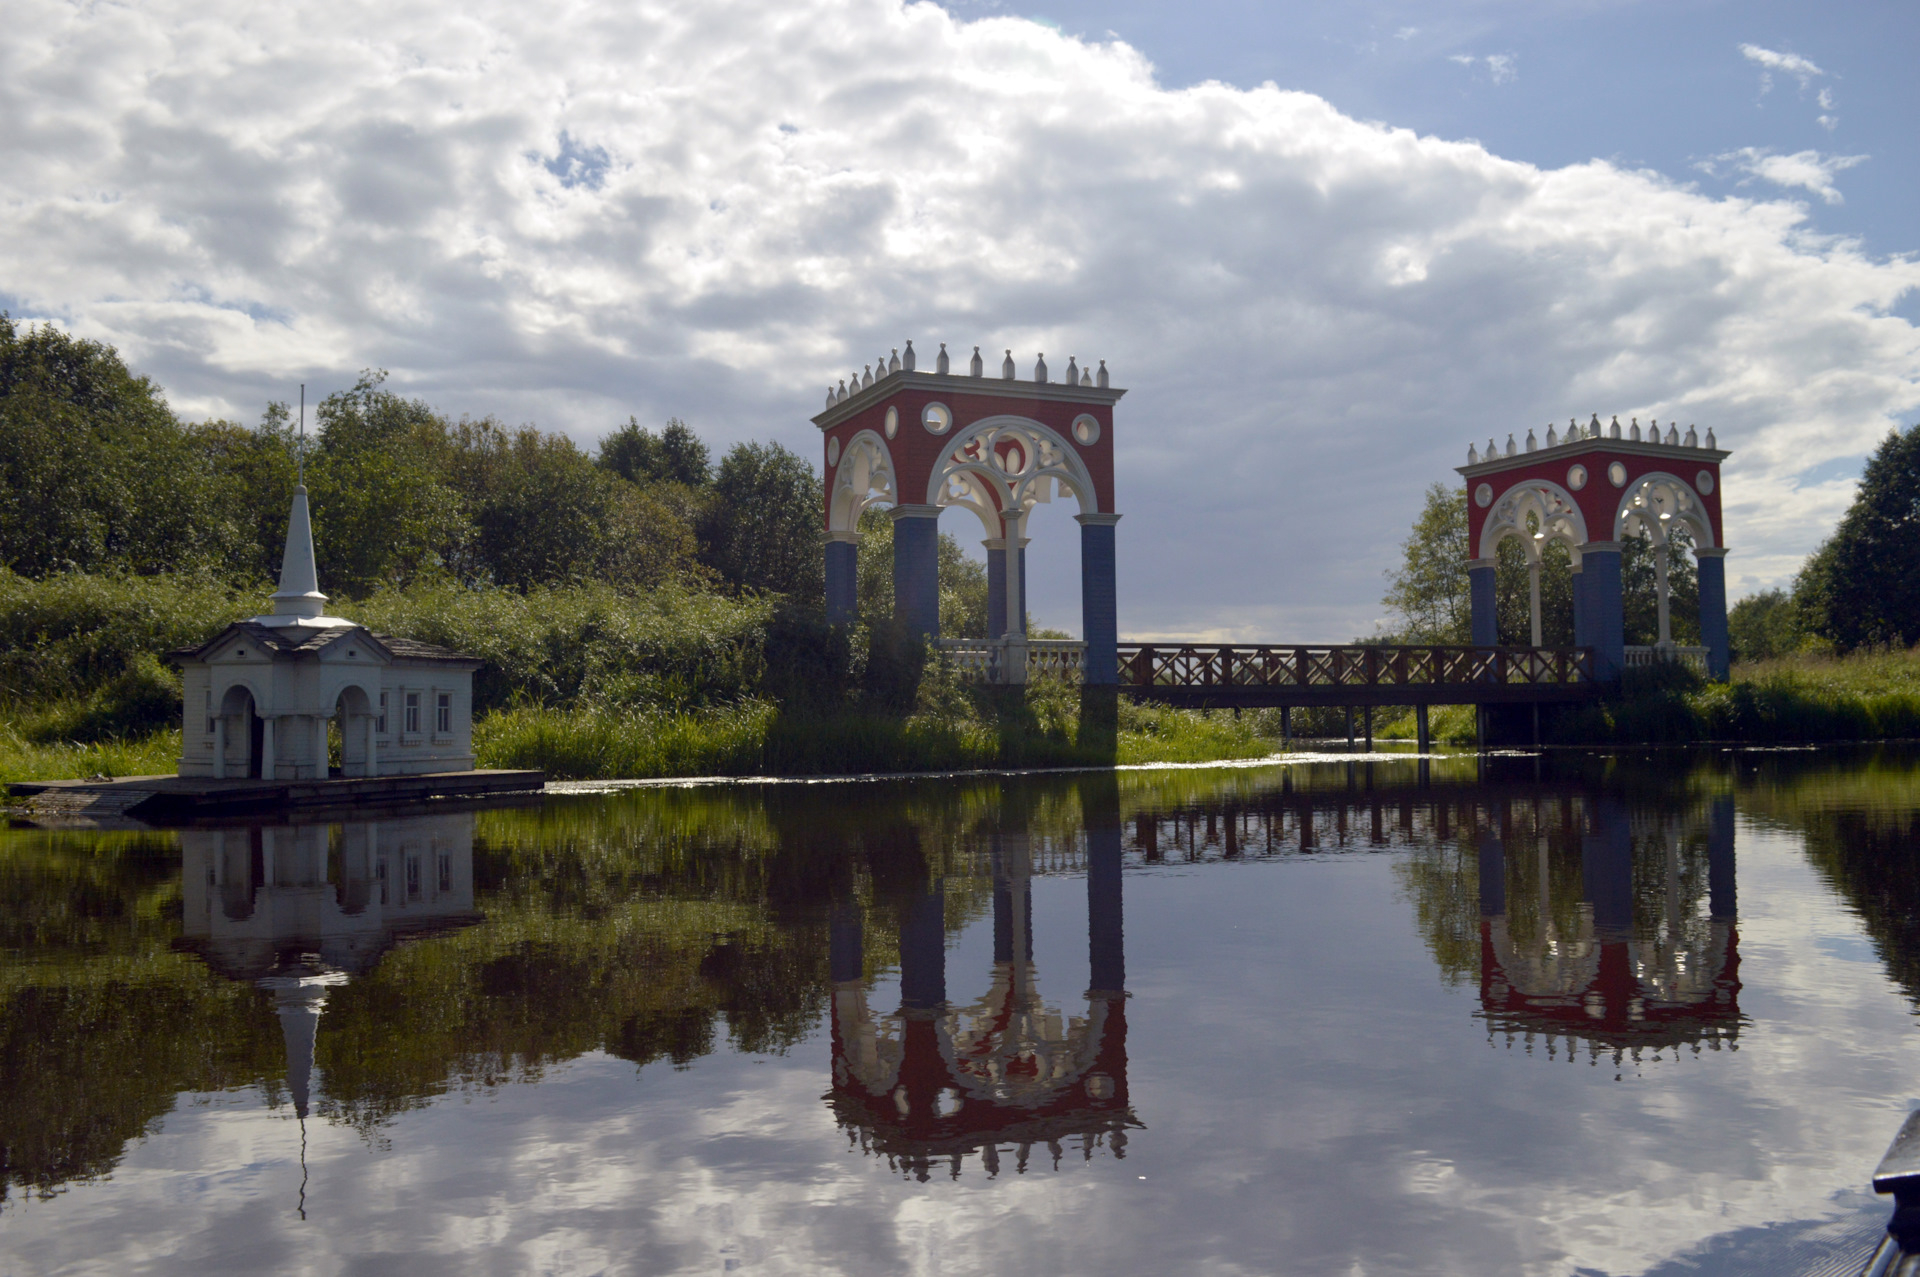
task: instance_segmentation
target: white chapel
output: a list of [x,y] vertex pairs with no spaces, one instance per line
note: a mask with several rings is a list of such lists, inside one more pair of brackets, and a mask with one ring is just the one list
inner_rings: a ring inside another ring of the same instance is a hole
[[203,645],[169,654],[183,671],[184,715],[179,776],[224,779],[324,780],[330,776],[330,726],[337,730],[340,776],[373,777],[472,770],[472,675],[482,661],[432,645],[375,633],[351,621],[323,615],[327,596],[319,592],[306,488],[294,492],[280,582],[269,613],[236,623]]

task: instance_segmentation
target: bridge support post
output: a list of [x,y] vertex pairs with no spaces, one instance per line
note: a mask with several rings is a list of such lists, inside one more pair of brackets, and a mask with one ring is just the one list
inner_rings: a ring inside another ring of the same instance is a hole
[[1468,567],[1470,588],[1471,640],[1475,646],[1496,646],[1498,641],[1495,571],[1496,561],[1491,558],[1470,560]]
[[1587,644],[1594,649],[1597,678],[1603,680],[1619,680],[1624,664],[1624,626],[1621,546],[1619,542],[1589,542],[1582,548]]
[[1115,527],[1121,515],[1109,513],[1076,515],[1081,527],[1084,662],[1082,679],[1085,685],[1112,685],[1118,682],[1117,647],[1117,601]]
[[1346,738],[1346,749],[1349,754],[1355,751],[1355,735],[1352,706],[1348,706],[1344,709]]
[[1727,551],[1723,548],[1696,549],[1700,628],[1702,644],[1707,648],[1708,677],[1714,682],[1727,682],[1730,678],[1730,645],[1728,628],[1724,561]]
[[1415,707],[1416,721],[1416,738],[1417,752],[1424,755],[1430,751],[1429,707],[1423,703]]
[[857,562],[859,533],[850,531],[827,532],[824,549],[825,601],[826,618],[829,624],[850,624],[857,617]]
[[1291,751],[1291,707],[1282,707],[1281,715],[1282,737],[1282,745],[1283,751]]
[[929,638],[938,638],[938,507],[923,505],[899,505],[890,512],[894,527],[893,567],[894,599],[894,619],[903,630]]

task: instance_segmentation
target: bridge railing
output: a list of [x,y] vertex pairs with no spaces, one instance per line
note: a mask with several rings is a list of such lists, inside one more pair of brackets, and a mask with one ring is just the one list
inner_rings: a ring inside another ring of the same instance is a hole
[[[994,682],[1004,681],[999,677],[1001,664],[1007,659],[1009,644],[1004,640],[966,639],[938,639],[934,644],[944,657],[963,673]],[[1084,666],[1085,644],[1078,640],[1027,639],[1020,646],[1025,647],[1028,678],[1046,674],[1075,681],[1080,677]]]
[[1142,644],[1122,643],[1118,648],[1121,687],[1218,689],[1241,688],[1390,688],[1395,686],[1560,685],[1594,682],[1596,675],[1591,648],[1474,647],[1470,646],[1365,646]]

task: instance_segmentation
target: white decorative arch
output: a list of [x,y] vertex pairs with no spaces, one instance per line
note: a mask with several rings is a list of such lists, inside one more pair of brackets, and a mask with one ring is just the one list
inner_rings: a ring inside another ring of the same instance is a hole
[[1705,549],[1716,548],[1712,527],[1703,504],[1690,483],[1666,472],[1653,472],[1641,477],[1622,492],[1614,523],[1613,539],[1617,541],[1634,532],[1642,532],[1657,546],[1666,545],[1668,524],[1677,520],[1691,528],[1696,548]]
[[899,504],[894,468],[886,441],[876,431],[861,430],[846,445],[834,473],[829,508],[829,530],[838,532],[856,530],[861,516],[867,507],[879,504]]
[[1063,437],[1037,421],[1011,414],[980,419],[955,435],[929,479],[927,505],[968,508],[979,517],[990,538],[1002,537],[1001,512],[1028,512],[1034,505],[1050,502],[1055,488],[1074,496],[1083,514],[1098,513],[1098,502],[1092,479],[1077,451]]
[[[1560,485],[1545,479],[1530,479],[1515,485],[1504,492],[1494,505],[1483,528],[1477,558],[1492,558],[1501,540],[1509,536],[1518,537],[1528,549],[1530,559],[1537,557],[1538,543],[1535,538],[1564,541],[1576,554],[1588,538],[1584,517],[1570,493]],[[1528,527],[1529,514],[1536,517],[1537,531]]]

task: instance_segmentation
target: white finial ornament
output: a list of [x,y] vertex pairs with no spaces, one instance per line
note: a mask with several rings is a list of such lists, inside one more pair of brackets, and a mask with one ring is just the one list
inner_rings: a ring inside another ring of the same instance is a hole
[[1037,383],[1044,383],[1048,381],[1048,371],[1043,352],[1037,356],[1033,380]]
[[1476,446],[1470,442],[1469,449],[1468,466],[1478,465],[1479,457]]
[[984,376],[984,366],[982,357],[980,353],[980,348],[976,345],[973,349],[970,365],[970,375],[977,378]]
[[941,342],[936,359],[936,374],[944,376],[949,374],[950,362],[944,342]]
[[1690,423],[1689,429],[1683,441],[1685,446],[1690,447],[1698,447],[1699,445],[1696,427]]
[[[1545,444],[1550,448],[1558,446],[1559,438],[1554,425],[1551,421],[1546,428]],[[1567,438],[1570,443],[1574,437],[1574,430],[1571,426]]]
[[1679,437],[1677,429],[1677,423],[1670,421],[1666,439],[1666,443],[1671,446],[1677,446],[1679,441]]
[[873,382],[872,371],[872,365],[864,365],[863,372],[861,383],[863,389],[871,386]]
[[900,372],[901,368],[901,363],[898,348],[893,348],[891,356],[886,366],[888,374]]
[[1621,439],[1621,428],[1616,415],[1611,418],[1610,433],[1610,437],[1614,439]]
[[911,339],[905,343],[905,352],[902,359],[902,369],[907,372],[915,372],[917,361]]
[[1067,385],[1074,386],[1079,385],[1079,371],[1075,357],[1070,355],[1065,381]]
[[1534,432],[1530,428],[1525,443],[1525,451],[1529,453],[1536,451],[1538,446]]
[[1641,428],[1636,417],[1631,418],[1631,425],[1629,437],[1631,441],[1641,441]]
[[828,408],[832,407],[836,401],[836,397],[834,389],[831,385],[827,388],[825,399],[825,403]]
[[1505,455],[1510,456],[1516,455],[1517,451],[1514,434],[1510,432],[1505,451]]
[[1486,461],[1491,461],[1497,458],[1499,454],[1495,439],[1490,436],[1485,455]]
[[1095,385],[1099,388],[1109,388],[1109,375],[1103,358],[1099,362]]
[[1011,356],[1011,350],[1007,348],[1002,367],[1002,379],[1010,381],[1015,380],[1017,376],[1017,371]]
[[844,402],[848,396],[847,384],[845,379],[840,379],[837,395],[837,401]]
[[1717,450],[1717,444],[1714,431],[1710,426],[1706,436],[1706,446],[1708,449]]

